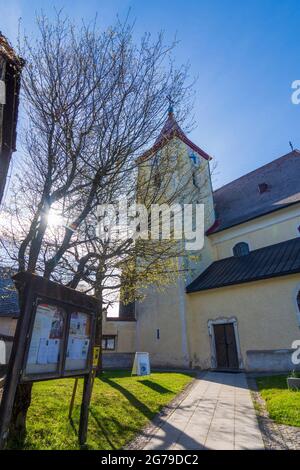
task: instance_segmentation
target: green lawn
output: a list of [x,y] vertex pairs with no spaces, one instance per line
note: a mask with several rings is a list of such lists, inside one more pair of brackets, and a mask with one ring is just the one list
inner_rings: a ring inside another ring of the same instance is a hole
[[266,402],[268,412],[271,419],[280,424],[282,424],[300,427],[300,391],[291,391],[287,389],[286,376],[269,376],[267,377],[260,377],[256,379],[260,394]]
[[[102,377],[95,380],[94,388],[90,410],[87,449],[119,449],[135,436],[137,432],[185,387],[192,379],[192,375],[177,373],[154,373],[146,377],[131,377],[129,372],[112,371],[104,373]],[[27,437],[25,443],[25,449],[79,449],[77,437],[80,409],[80,401],[82,389],[82,380],[77,390],[77,397],[73,413],[73,424],[68,419],[68,409],[72,391],[74,379],[65,379],[52,381],[36,383],[33,388],[32,402],[28,414]]]

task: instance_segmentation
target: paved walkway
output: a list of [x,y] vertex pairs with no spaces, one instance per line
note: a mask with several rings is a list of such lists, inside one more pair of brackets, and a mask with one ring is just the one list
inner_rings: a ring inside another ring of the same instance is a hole
[[169,416],[165,418],[161,427],[154,431],[152,435],[148,436],[150,439],[144,447],[143,450],[167,450],[224,449],[239,450],[243,449],[262,450],[264,447],[246,378],[244,374],[209,372],[196,381],[190,392]]

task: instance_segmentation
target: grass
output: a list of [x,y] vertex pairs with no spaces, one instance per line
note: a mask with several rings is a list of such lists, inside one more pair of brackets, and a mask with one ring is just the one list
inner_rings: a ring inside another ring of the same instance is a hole
[[300,427],[300,392],[288,390],[286,379],[288,376],[279,376],[258,377],[256,380],[260,394],[265,401],[270,418],[274,420],[276,423]]
[[[119,449],[132,439],[142,427],[146,424],[192,380],[192,375],[177,373],[154,373],[146,377],[131,377],[129,372],[121,371],[105,372],[101,378],[96,378],[90,407],[87,449]],[[74,378],[36,383],[33,388],[32,401],[28,414],[27,425],[27,433],[24,449],[79,449],[78,438],[78,431],[82,385],[82,380],[79,384],[73,414],[73,423],[68,420],[68,410],[74,382]]]

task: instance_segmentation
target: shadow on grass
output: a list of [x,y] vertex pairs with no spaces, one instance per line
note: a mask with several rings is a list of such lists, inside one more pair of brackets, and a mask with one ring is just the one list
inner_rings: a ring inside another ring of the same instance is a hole
[[79,432],[75,425],[74,421],[72,417],[70,417],[69,420],[70,425],[74,433],[74,435],[78,436],[78,432]]
[[151,420],[154,417],[155,413],[136,397],[136,396],[126,389],[119,384],[110,379],[110,377],[101,375],[103,376],[99,377],[96,377],[100,380],[101,380],[106,383],[113,388],[120,392],[134,407],[146,417]]
[[79,427],[76,427],[75,423],[72,417],[69,417],[68,420],[71,427],[78,441],[78,445],[81,451],[82,450],[89,450],[89,447],[87,443],[80,445],[79,442]]
[[[131,371],[110,371],[99,375],[96,379],[110,386],[122,394],[128,401],[134,407],[147,418],[150,420],[157,414],[149,408],[132,393],[118,383],[117,383],[112,379],[131,377]],[[105,425],[105,420],[97,415],[97,412],[90,407],[90,414],[96,424],[97,430],[105,439],[109,445],[111,449],[116,450],[119,448],[111,438],[111,434]],[[157,392],[162,393],[170,393],[170,391],[165,388],[153,383],[147,379],[139,382],[150,387]],[[122,433],[125,429],[125,428],[120,422],[111,417],[109,421],[113,421],[119,429],[118,435]],[[78,435],[78,430],[72,418],[69,421],[72,429],[75,435]],[[134,434],[137,432],[138,428],[126,427],[126,429]],[[82,446],[80,447],[83,449],[86,447]]]
[[165,394],[172,393],[172,391],[150,380],[146,379],[147,380],[139,380],[139,383],[144,385],[150,388],[154,391],[160,394]]
[[[143,427],[137,421],[134,427],[126,425],[126,426],[119,421],[111,417],[108,419],[99,418],[94,410],[91,410],[90,412],[98,426],[100,432],[102,433],[113,450],[118,450],[129,442],[138,434],[141,436],[146,436],[148,441],[148,439],[154,437],[153,450],[165,450],[169,446],[175,435],[181,436],[184,442],[185,448],[198,449],[205,449],[205,447],[192,437],[187,435],[175,426],[167,421],[165,422],[164,427],[165,434],[157,437],[155,429],[150,434],[143,431]],[[139,400],[130,392],[118,384],[106,378],[105,382],[117,390],[125,396],[130,403],[146,416],[150,421],[156,414],[151,411],[146,405]],[[112,420],[118,432],[111,434],[105,426],[105,422],[110,423]],[[131,431],[131,436],[127,435],[125,440],[123,436],[124,431]],[[114,441],[109,437],[115,435],[118,442]]]
[[117,448],[110,438],[109,436],[109,432],[106,429],[102,424],[100,420],[97,416],[95,412],[91,409],[90,408],[90,413],[93,418],[95,421],[99,429],[113,450],[117,450]]
[[[91,410],[91,415],[95,422],[97,426],[97,434],[101,439],[105,438],[111,449],[118,450],[130,440],[131,440],[136,433],[140,430],[140,423],[136,421],[133,426],[125,423],[111,416],[107,417],[102,416],[98,416],[97,411],[95,410]],[[108,449],[106,446],[103,448]],[[95,442],[95,436],[94,439]]]
[[129,378],[132,376],[131,371],[132,370],[106,370],[101,373],[98,376],[99,379],[105,379],[124,378]]
[[286,382],[287,376],[288,375],[277,375],[279,376],[274,376],[256,377],[255,379],[259,390],[269,390],[273,389],[284,390],[288,390],[287,381]]
[[[109,433],[108,432],[99,419],[94,411],[90,407],[89,411],[90,415],[94,420],[97,426],[97,431],[102,435],[103,435],[106,440],[111,447],[111,449],[115,450],[117,449],[116,447],[110,439],[109,437]],[[73,419],[69,417],[69,422],[74,433],[74,434],[78,440],[78,445],[81,451],[82,450],[89,450],[90,448],[88,444],[89,443],[87,443],[80,445],[79,442],[79,429],[75,424]]]

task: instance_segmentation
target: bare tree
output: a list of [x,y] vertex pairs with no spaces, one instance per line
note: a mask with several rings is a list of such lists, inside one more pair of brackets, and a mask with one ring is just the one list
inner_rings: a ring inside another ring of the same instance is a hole
[[[102,202],[115,206],[115,211],[107,214],[105,222],[107,231],[99,235],[96,229],[99,222],[99,211],[92,211],[77,231],[75,244],[67,250],[58,264],[55,274],[57,281],[67,283],[69,287],[76,288],[80,285],[87,292],[94,292],[99,302],[97,337],[101,345],[102,312],[107,312],[109,307],[120,299],[122,303],[127,304],[144,298],[148,285],[161,291],[178,280],[178,276],[186,277],[187,271],[179,261],[179,257],[194,259],[199,258],[197,253],[187,254],[181,233],[178,240],[175,235],[174,217],[179,210],[179,221],[183,215],[182,203],[200,202],[205,199],[207,184],[204,165],[197,170],[197,182],[193,171],[194,167],[187,157],[185,148],[179,140],[169,139],[165,144],[161,152],[146,153],[143,158],[138,159],[138,172],[121,173],[114,175],[117,184],[110,184],[102,194]],[[131,206],[131,224],[135,233],[134,237],[122,234],[122,223],[118,224],[116,219],[120,218],[118,203],[125,201]],[[152,227],[156,225],[156,230],[161,231],[164,206],[166,207],[167,217],[166,233],[155,233],[159,236],[153,240]],[[140,206],[135,206],[136,200],[146,211],[145,225],[141,228]],[[156,213],[152,209],[158,205]]]
[[[22,79],[22,101],[26,114],[23,136],[23,156],[13,187],[11,201],[7,210],[11,213],[11,225],[5,227],[1,237],[3,248],[13,261],[19,271],[35,272],[47,278],[57,279],[63,263],[71,266],[68,257],[73,256],[78,266],[72,281],[67,268],[64,280],[75,287],[80,279],[86,282],[86,272],[79,268],[83,265],[81,253],[92,259],[90,247],[86,246],[87,225],[98,204],[108,199],[121,182],[131,184],[137,162],[136,158],[151,144],[162,124],[165,116],[165,97],[170,94],[178,105],[178,119],[183,121],[189,110],[188,102],[190,88],[186,85],[187,67],[176,68],[169,58],[176,43],[166,46],[161,34],[153,41],[147,33],[137,45],[132,39],[132,25],[118,23],[104,31],[99,31],[96,24],[76,27],[59,12],[52,23],[43,15],[37,19],[38,39],[34,44],[25,35],[21,41],[20,52],[26,63]],[[31,384],[18,386],[10,432],[14,439],[24,437],[26,415],[31,399]],[[61,217],[64,221],[63,227],[53,228],[53,217]],[[97,276],[101,276],[104,256],[98,258]],[[115,258],[121,254],[116,250]],[[127,255],[126,264],[131,259]]]

